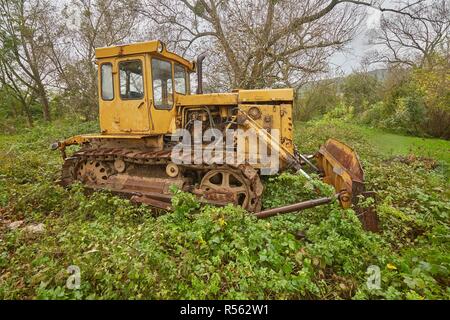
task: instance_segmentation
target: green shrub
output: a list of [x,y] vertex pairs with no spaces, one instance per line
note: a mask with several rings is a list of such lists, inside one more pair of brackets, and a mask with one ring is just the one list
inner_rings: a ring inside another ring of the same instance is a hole
[[294,119],[303,121],[307,121],[317,117],[319,117],[327,112],[337,104],[339,103],[340,99],[337,90],[337,84],[331,80],[329,81],[325,81],[309,84],[304,88],[299,91],[297,100],[295,102],[295,106],[293,112]]
[[[148,207],[134,205],[126,200],[102,191],[87,195],[79,183],[66,190],[54,184],[61,162],[60,155],[45,148],[53,138],[72,135],[78,131],[94,131],[94,124],[63,124],[57,128],[40,126],[17,136],[0,136],[0,211],[2,220],[0,226],[0,298],[5,299],[449,299],[449,202],[446,181],[442,172],[419,164],[408,164],[396,159],[382,157],[367,141],[363,135],[344,122],[337,120],[323,120],[297,125],[295,140],[303,152],[315,152],[318,145],[332,136],[352,145],[358,152],[364,165],[368,190],[376,190],[378,194],[376,209],[380,217],[382,231],[378,235],[364,231],[355,211],[341,209],[336,203],[259,221],[244,210],[229,205],[222,208],[200,205],[193,195],[174,190],[173,212],[159,215]],[[334,193],[330,187],[317,180],[307,181],[303,176],[285,173],[265,180],[264,207],[274,207]],[[381,269],[381,289],[368,290],[366,269],[372,264]],[[67,289],[66,282],[69,276],[67,267],[77,265],[81,271],[81,285],[79,289]],[[22,226],[12,231],[7,225],[10,221],[24,220],[24,226],[39,223],[46,225],[44,233],[30,234]]]
[[380,83],[376,77],[364,72],[354,73],[346,77],[344,81],[342,86],[343,96],[344,102],[354,108],[355,114],[359,114],[368,108],[367,107],[380,100]]
[[387,113],[385,104],[381,101],[378,102],[373,104],[363,112],[360,115],[358,120],[363,124],[365,124],[373,126],[381,126],[381,124],[385,119]]

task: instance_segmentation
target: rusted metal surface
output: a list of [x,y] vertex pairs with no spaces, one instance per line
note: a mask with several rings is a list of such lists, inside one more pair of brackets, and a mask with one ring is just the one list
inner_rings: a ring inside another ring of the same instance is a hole
[[[263,219],[275,216],[281,214],[296,212],[315,207],[328,204],[336,200],[336,198],[342,201],[341,198],[349,195],[345,192],[337,194],[333,197],[325,197],[301,202],[289,205],[265,210],[254,214],[258,218]],[[355,210],[359,219],[360,219],[362,225],[365,230],[373,232],[379,232],[379,221],[378,216],[375,211],[374,206],[363,207],[356,204],[355,206]],[[364,197],[372,197],[374,193],[370,192],[361,194]]]
[[238,205],[238,199],[237,195],[230,190],[226,188],[221,188],[219,187],[213,190],[202,190],[200,191],[204,198],[208,200],[215,201],[220,201],[230,203],[237,205]]
[[373,205],[363,209],[358,203],[359,201],[358,196],[369,197],[374,197],[373,192],[366,192],[364,182],[364,173],[357,153],[351,148],[343,143],[333,139],[329,139],[320,149],[316,156],[319,169],[323,174],[323,181],[334,186],[335,190],[338,192],[346,191],[346,195],[340,197],[340,203],[345,208],[349,208],[353,205],[364,228],[370,231],[379,232],[379,220]]
[[151,197],[142,195],[143,196],[132,196],[130,200],[135,203],[141,203],[149,205],[156,208],[165,210],[169,211],[173,209],[170,203],[152,198]]
[[324,149],[336,159],[350,174],[353,180],[356,181],[363,182],[364,178],[364,173],[360,163],[359,158],[355,151],[351,148],[345,144],[337,140],[333,139],[329,139],[324,146]]
[[196,65],[197,73],[197,94],[203,94],[203,61],[206,57],[207,56],[206,52],[201,54],[197,57]]
[[250,196],[250,183],[239,171],[228,169],[218,169],[208,172],[203,178],[200,187],[204,194],[205,199],[219,201],[225,201],[239,205],[245,208],[249,206]]
[[91,184],[103,185],[107,183],[108,177],[110,173],[110,169],[104,164],[99,161],[93,160],[85,160],[78,164],[78,168],[76,174],[77,180],[81,181],[86,184],[90,185]]
[[[364,174],[357,155],[351,148],[336,140],[330,139],[321,147],[316,156],[317,165],[308,157],[297,152],[293,142],[293,122],[292,109],[294,98],[294,90],[289,88],[279,89],[235,90],[231,93],[220,93],[202,94],[202,61],[205,55],[200,55],[196,63],[192,63],[177,55],[168,51],[161,40],[96,49],[99,77],[99,97],[102,92],[102,66],[111,65],[110,76],[116,87],[120,82],[120,64],[131,58],[142,65],[142,74],[150,74],[153,58],[160,57],[184,66],[187,73],[198,70],[198,95],[172,93],[172,102],[167,101],[167,110],[161,110],[154,105],[155,99],[151,90],[144,90],[142,97],[137,99],[120,99],[117,91],[111,100],[99,99],[99,114],[101,134],[78,135],[52,145],[52,149],[61,151],[64,159],[61,184],[65,186],[79,180],[91,189],[106,189],[132,197],[133,201],[141,202],[166,210],[171,209],[169,186],[176,185],[179,189],[197,194],[201,202],[219,205],[230,203],[241,206],[250,212],[260,212],[263,189],[259,173],[264,169],[274,169],[266,164],[250,163],[250,152],[259,159],[263,159],[262,147],[257,151],[251,151],[250,140],[242,144],[237,143],[227,151],[227,155],[245,154],[245,164],[237,167],[233,165],[210,165],[205,163],[201,153],[183,153],[180,165],[172,162],[173,135],[176,129],[187,128],[192,121],[202,121],[202,129],[215,128],[224,133],[229,129],[254,129],[265,146],[270,147],[270,154],[278,154],[279,159],[278,172],[293,170],[311,180],[309,173],[302,168],[306,165],[322,175],[324,182],[333,185],[343,207],[348,208],[352,206],[363,211],[357,204],[358,195],[365,193]],[[278,214],[302,210],[331,202],[334,197],[326,197],[257,213],[257,217],[264,218]],[[364,224],[374,229],[376,218],[369,209],[359,215]],[[79,145],[83,148],[68,159],[64,148],[71,145]],[[149,78],[142,77],[146,88]],[[279,138],[275,130],[279,130]]]
[[376,233],[380,231],[379,222],[379,218],[373,206],[371,206],[367,208],[357,208],[356,211],[364,229],[369,231],[376,232]]
[[113,189],[120,190],[126,190],[129,192],[150,192],[168,194],[170,186],[175,186],[181,190],[185,181],[182,179],[164,178],[142,177],[133,175],[125,174],[118,174],[110,177],[107,182]]
[[135,174],[129,174],[134,171],[140,166],[145,165],[152,167],[152,165],[163,165],[169,161],[170,151],[166,151],[144,152],[137,150],[122,148],[94,148],[86,147],[77,152],[70,158],[66,159],[63,166],[61,183],[64,187],[78,180],[92,188],[101,189],[101,188],[132,195],[137,192],[165,194],[169,193],[169,188],[172,184],[182,189],[185,180],[167,176],[166,178],[161,177],[141,176],[139,174],[143,169]]
[[[170,161],[171,150],[155,151],[142,151],[134,149],[118,148],[96,148],[88,146],[75,153],[71,158],[66,159],[63,168],[61,183],[65,187],[77,180],[94,189],[105,189],[122,194],[131,196],[138,203],[140,199],[145,203],[163,209],[167,206],[161,202],[170,203],[170,186],[175,186],[181,190],[190,191],[197,195],[202,203],[217,205],[233,204],[240,205],[248,211],[256,212],[261,209],[261,198],[263,186],[256,170],[247,164],[239,167],[197,165],[177,165],[178,175],[168,174],[166,169],[168,165],[174,165]],[[199,188],[194,188],[189,178],[183,176],[183,169],[201,173],[205,173]]]
[[357,154],[349,147],[343,143],[333,139],[329,139],[319,150],[316,156],[318,167],[323,175],[323,181],[333,186],[337,192],[347,191],[351,196],[343,202],[341,198],[341,204],[344,208],[348,208],[352,205],[353,197],[364,191],[364,187],[363,183],[364,179],[364,174]]
[[[128,194],[133,201],[147,204],[157,208],[171,210],[171,197],[169,187],[174,184],[180,189],[192,192],[199,197],[200,202],[216,205],[225,205],[229,203],[241,206],[251,212],[256,212],[256,218],[267,218],[275,215],[303,210],[332,202],[334,198],[328,197],[306,201],[291,205],[270,209],[260,212],[263,187],[258,172],[251,165],[243,165],[239,167],[219,166],[215,165],[211,167],[209,172],[205,172],[198,188],[193,188],[189,181],[182,174],[183,168],[198,171],[205,171],[208,167],[204,165],[180,165],[177,171],[178,175],[169,175],[166,171],[167,166],[171,164],[170,160],[171,150],[153,151],[143,151],[135,149],[86,147],[75,153],[73,157],[66,159],[63,169],[62,185],[67,185],[78,179],[93,189],[106,189],[123,194]],[[324,181],[334,185],[339,192],[336,196],[344,208],[354,203],[360,219],[366,230],[378,231],[378,219],[373,209],[369,208],[363,209],[357,206],[356,199],[357,195],[364,193],[363,172],[356,153],[345,145],[334,140],[329,140],[320,150],[317,157],[319,169],[324,175]],[[161,171],[166,174],[165,179],[151,176],[141,176],[137,173],[132,173],[136,166],[149,169],[158,165],[162,167]]]
[[103,160],[109,160],[108,156],[109,157],[113,157],[115,159],[120,159],[126,162],[139,163],[168,163],[170,160],[171,150],[154,151],[142,151],[134,149],[120,148],[91,148],[93,149],[86,148],[88,149],[83,149],[73,155],[73,157],[92,158]]
[[[380,232],[379,219],[375,209],[375,205],[377,201],[377,196],[376,192],[371,191],[367,192],[362,192],[359,197],[355,200],[354,207],[360,221],[365,230],[376,232]],[[373,204],[366,206],[360,205],[360,201],[369,198],[373,198]]]
[[327,204],[331,202],[336,198],[332,197],[324,197],[317,199],[309,200],[302,202],[294,204],[276,208],[268,209],[255,214],[256,217],[262,219],[274,216],[281,214],[304,210],[310,208],[316,207],[322,205]]
[[241,166],[241,168],[222,167],[214,169],[205,174],[202,180],[199,188],[192,191],[196,194],[201,196],[207,201],[226,203],[230,203],[235,205],[239,205],[249,211],[254,212],[258,212],[261,207],[261,198],[263,187],[258,174],[254,169],[249,166]]
[[[93,191],[107,189],[114,195],[129,197],[131,202],[137,203],[141,203],[149,205],[156,208],[161,209],[168,211],[173,210],[171,203],[173,196],[172,194],[165,194],[150,192],[135,192],[132,190],[123,189],[121,190],[115,190],[93,185],[86,185],[86,188]],[[226,206],[228,202],[215,201],[211,200],[207,200],[199,196],[197,200],[201,204],[207,204],[221,207]]]

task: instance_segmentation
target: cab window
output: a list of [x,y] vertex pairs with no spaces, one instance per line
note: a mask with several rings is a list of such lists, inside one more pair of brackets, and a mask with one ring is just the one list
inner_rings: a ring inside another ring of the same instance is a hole
[[142,62],[139,60],[135,60],[133,61],[119,62],[120,86],[120,95],[122,99],[142,99],[144,96],[144,86],[143,73]]
[[175,64],[174,73],[175,91],[178,93],[185,95],[187,92],[186,73],[186,69],[182,66],[178,64]]
[[167,61],[154,58],[152,60],[152,68],[153,90],[153,94],[154,104],[155,108],[160,109],[171,109],[173,105],[173,94],[172,71],[172,64]]
[[101,93],[102,99],[106,101],[110,101],[114,99],[114,90],[113,81],[112,64],[110,63],[106,63],[101,65]]

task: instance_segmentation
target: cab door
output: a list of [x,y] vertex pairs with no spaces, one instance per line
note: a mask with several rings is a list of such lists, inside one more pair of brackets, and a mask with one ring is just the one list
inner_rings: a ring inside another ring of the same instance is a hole
[[175,102],[173,79],[173,63],[169,60],[157,57],[151,57],[151,64],[150,62],[152,82],[149,86],[152,91],[152,102],[151,113],[153,120],[153,133],[158,134],[166,134],[176,127],[175,122],[176,109],[174,107]]
[[121,132],[126,133],[144,133],[149,131],[149,112],[148,93],[146,89],[146,84],[149,80],[144,72],[145,60],[145,56],[134,56],[130,57],[117,59],[118,83],[118,99],[115,105],[114,120]]
[[118,113],[116,111],[116,105],[119,101],[117,95],[117,82],[115,78],[116,71],[114,71],[115,65],[114,59],[103,59],[99,65],[99,116],[101,132],[106,134],[109,133],[120,133]]

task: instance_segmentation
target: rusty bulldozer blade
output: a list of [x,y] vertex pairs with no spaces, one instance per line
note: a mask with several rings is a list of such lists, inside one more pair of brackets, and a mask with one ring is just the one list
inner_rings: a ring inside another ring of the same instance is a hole
[[[355,211],[357,214],[365,230],[376,232],[380,232],[379,223],[379,218],[377,214],[375,209],[376,199],[376,193],[372,191],[367,192],[362,192],[356,202],[354,206]],[[366,205],[361,205],[360,202],[361,200],[365,200],[368,198],[373,198],[372,204]]]
[[[364,182],[364,173],[357,153],[351,148],[345,144],[335,139],[329,139],[325,144],[321,146],[315,156],[318,169],[324,182],[333,186],[337,193],[337,197],[340,203],[343,208],[350,208],[353,204],[356,212],[364,228],[370,231],[379,232],[378,218],[374,206],[375,200],[372,205],[364,206],[359,204],[362,199],[369,197],[375,198],[375,192],[366,192]],[[329,202],[326,202],[324,197],[324,203],[331,202],[332,198],[328,198]]]
[[[334,139],[329,139],[319,150],[315,156],[317,163],[317,169],[322,176],[324,182],[334,186],[336,193],[333,197],[326,197],[309,200],[277,208],[268,209],[255,214],[256,217],[262,219],[286,213],[297,212],[307,209],[331,203],[337,198],[343,208],[349,208],[353,206],[365,230],[375,232],[379,232],[378,218],[373,205],[375,202],[375,192],[366,192],[364,184],[364,173],[358,156],[355,151],[343,143]],[[369,197],[373,198],[372,204],[367,204],[371,201],[360,201]]]
[[364,172],[361,166],[358,156],[355,151],[343,143],[334,139],[329,139],[319,150],[316,157],[318,167],[323,176],[323,181],[333,186],[338,193],[346,192],[348,196],[340,198],[341,204],[344,208],[348,208],[357,201],[357,196],[365,191],[364,188]]
[[335,139],[329,139],[319,150],[316,156],[317,164],[320,171],[323,175],[323,181],[334,186],[336,192],[345,195],[338,198],[343,208],[350,208],[352,204],[365,229],[376,232],[379,232],[378,218],[373,205],[367,207],[363,207],[358,204],[361,200],[360,197],[364,198],[371,197],[375,199],[375,192],[366,192],[364,182],[364,173],[357,153],[351,148],[345,144]]

